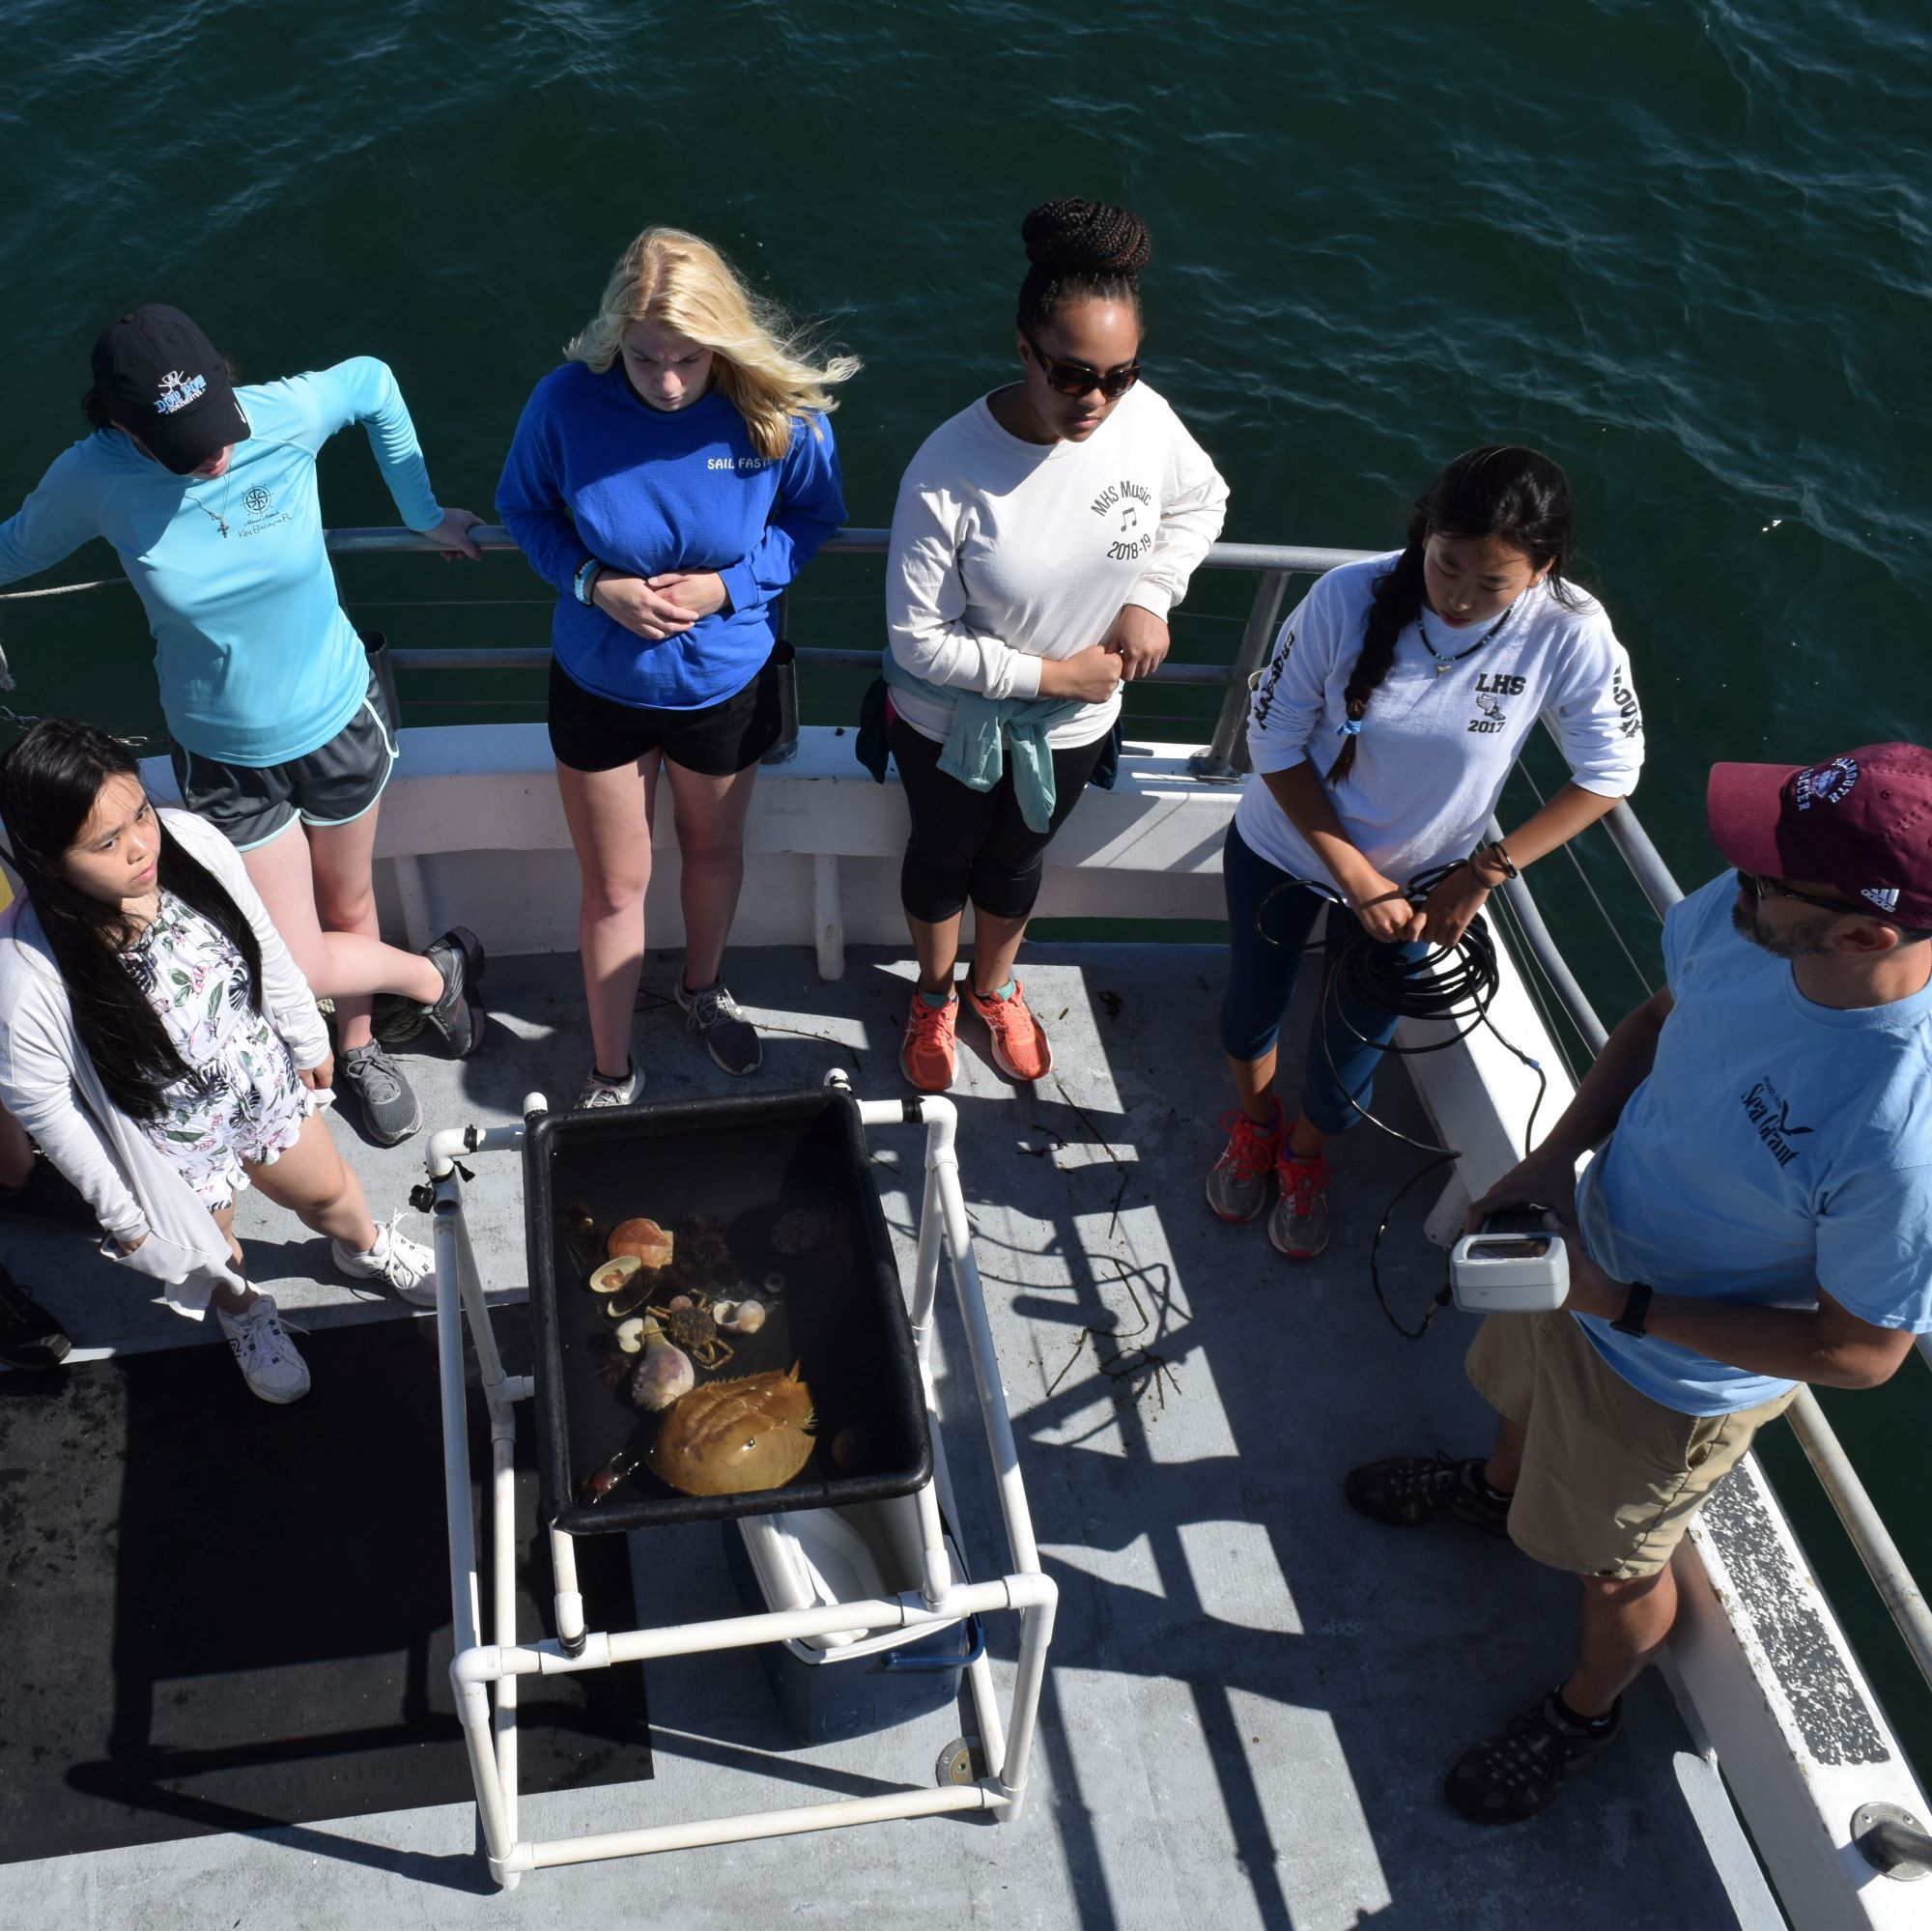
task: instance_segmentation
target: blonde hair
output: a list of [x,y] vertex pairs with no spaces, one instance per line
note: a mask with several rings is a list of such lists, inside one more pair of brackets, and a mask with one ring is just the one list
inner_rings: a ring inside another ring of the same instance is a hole
[[604,292],[597,314],[566,346],[566,356],[603,374],[617,360],[625,328],[641,319],[681,333],[715,355],[715,383],[744,418],[754,449],[773,460],[789,449],[793,422],[837,408],[830,388],[859,373],[861,361],[847,355],[818,361],[812,346],[777,306],[750,290],[714,246],[684,231],[655,226],[640,233],[618,260]]

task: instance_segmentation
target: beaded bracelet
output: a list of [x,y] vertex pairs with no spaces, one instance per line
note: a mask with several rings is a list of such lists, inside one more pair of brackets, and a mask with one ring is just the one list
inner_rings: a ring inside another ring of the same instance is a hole
[[603,567],[596,557],[586,557],[579,566],[574,575],[573,582],[574,594],[579,602],[587,606],[591,603],[591,596],[596,577]]

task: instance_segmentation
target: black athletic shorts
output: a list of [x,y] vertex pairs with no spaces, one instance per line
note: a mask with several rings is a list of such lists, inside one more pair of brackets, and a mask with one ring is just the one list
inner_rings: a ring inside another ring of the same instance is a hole
[[553,657],[549,689],[549,734],[557,762],[576,770],[591,773],[616,769],[655,752],[687,770],[709,777],[730,777],[756,763],[779,739],[782,728],[778,664],[774,656],[738,693],[710,706],[691,709],[629,706],[587,692],[570,678]]
[[336,736],[301,757],[268,766],[230,765],[170,740],[170,759],[184,806],[214,826],[240,852],[265,846],[298,820],[318,829],[350,823],[370,811],[380,800],[397,757],[396,722],[382,677],[372,669],[363,703]]

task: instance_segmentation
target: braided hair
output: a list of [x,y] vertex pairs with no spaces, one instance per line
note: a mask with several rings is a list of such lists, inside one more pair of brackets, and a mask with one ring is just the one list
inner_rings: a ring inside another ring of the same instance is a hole
[[[1365,622],[1364,640],[1343,695],[1349,723],[1359,724],[1392,665],[1399,634],[1417,620],[1424,606],[1424,550],[1430,535],[1497,540],[1523,553],[1538,571],[1547,568],[1549,592],[1566,608],[1577,608],[1578,599],[1566,575],[1575,554],[1570,487],[1562,468],[1537,451],[1515,445],[1484,445],[1457,457],[1417,499],[1406,529],[1405,549],[1390,569],[1376,579]],[[1348,778],[1355,757],[1356,735],[1350,732],[1325,780],[1336,785]]]
[[1147,226],[1137,214],[1123,207],[1072,197],[1041,203],[1028,213],[1021,224],[1021,236],[1031,266],[1019,293],[1017,321],[1021,331],[1030,332],[1048,323],[1069,304],[1090,299],[1123,301],[1140,314],[1138,275],[1151,258],[1152,244]]

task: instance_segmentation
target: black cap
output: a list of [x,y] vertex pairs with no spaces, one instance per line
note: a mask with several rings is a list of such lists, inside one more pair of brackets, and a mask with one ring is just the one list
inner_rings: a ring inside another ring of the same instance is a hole
[[105,414],[140,440],[155,457],[175,474],[189,474],[226,446],[248,439],[249,426],[236,399],[224,360],[194,323],[174,307],[149,303],[118,318],[97,338],[92,359],[96,396]]

